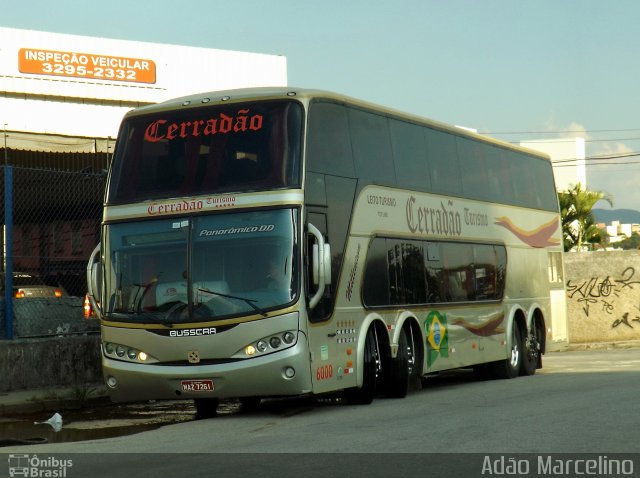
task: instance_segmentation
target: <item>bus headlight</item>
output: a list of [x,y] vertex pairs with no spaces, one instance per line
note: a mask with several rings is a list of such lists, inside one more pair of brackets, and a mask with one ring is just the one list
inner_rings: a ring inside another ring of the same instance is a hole
[[265,337],[253,343],[246,346],[243,350],[244,357],[252,357],[285,349],[291,347],[296,343],[298,335],[297,336],[297,331],[284,331],[286,332],[277,333],[267,337]]
[[151,357],[146,352],[135,349],[135,348],[109,342],[103,342],[102,347],[103,353],[108,357],[120,360],[141,363],[150,361]]
[[279,348],[282,342],[280,338],[276,336],[274,336],[269,339],[269,343],[271,347],[275,349]]

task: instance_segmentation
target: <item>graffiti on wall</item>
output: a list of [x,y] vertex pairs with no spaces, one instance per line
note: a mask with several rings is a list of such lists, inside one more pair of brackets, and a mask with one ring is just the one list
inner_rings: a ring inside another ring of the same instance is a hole
[[[612,328],[623,326],[632,328],[636,325],[640,326],[640,273],[636,273],[635,267],[626,267],[618,279],[614,279],[610,276],[602,277],[591,277],[587,279],[567,280],[566,290],[568,299],[577,302],[587,318],[595,310],[599,313],[603,313],[613,317]],[[621,298],[637,301],[633,311],[625,311],[621,314],[616,310],[615,303]]]

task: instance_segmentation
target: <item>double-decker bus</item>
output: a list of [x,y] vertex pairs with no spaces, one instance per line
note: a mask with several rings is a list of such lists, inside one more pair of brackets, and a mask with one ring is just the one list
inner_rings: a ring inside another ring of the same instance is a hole
[[479,375],[506,378],[534,374],[541,362],[552,311],[551,292],[562,289],[562,242],[556,191],[549,157],[453,127],[328,92],[288,88],[258,88],[195,95],[137,109],[126,115],[120,129],[106,191],[101,240],[88,265],[91,301],[99,305],[103,372],[111,397],[115,402],[148,399],[194,399],[199,415],[212,416],[220,398],[236,398],[253,407],[263,398],[342,392],[351,403],[370,403],[377,393],[400,398],[425,375],[450,369],[473,367]]

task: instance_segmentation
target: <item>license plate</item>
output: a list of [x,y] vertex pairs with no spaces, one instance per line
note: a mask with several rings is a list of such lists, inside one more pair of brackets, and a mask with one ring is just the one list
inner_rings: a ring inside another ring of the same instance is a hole
[[197,392],[204,392],[213,391],[214,387],[213,380],[209,379],[203,380],[185,380],[181,381],[182,391]]

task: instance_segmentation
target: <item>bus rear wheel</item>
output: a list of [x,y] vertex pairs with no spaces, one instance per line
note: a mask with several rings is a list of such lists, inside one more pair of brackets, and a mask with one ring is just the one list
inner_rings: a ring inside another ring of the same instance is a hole
[[523,358],[523,334],[517,322],[513,322],[511,342],[510,353],[506,360],[490,363],[492,375],[496,378],[503,379],[510,379],[519,376]]
[[360,388],[356,387],[345,390],[345,396],[348,403],[355,404],[369,404],[373,401],[381,374],[382,370],[380,347],[374,325],[370,325],[366,335],[364,348],[363,371],[363,382]]
[[523,341],[523,356],[521,374],[525,376],[534,375],[537,368],[541,367],[541,360],[542,347],[541,343],[543,331],[539,323],[534,323],[531,328],[531,332]]
[[415,369],[415,344],[410,345],[405,328],[403,328],[400,333],[398,344],[398,350],[395,360],[388,356],[388,366],[385,368],[388,373],[385,382],[386,395],[390,398],[404,398],[407,394],[411,377]]

